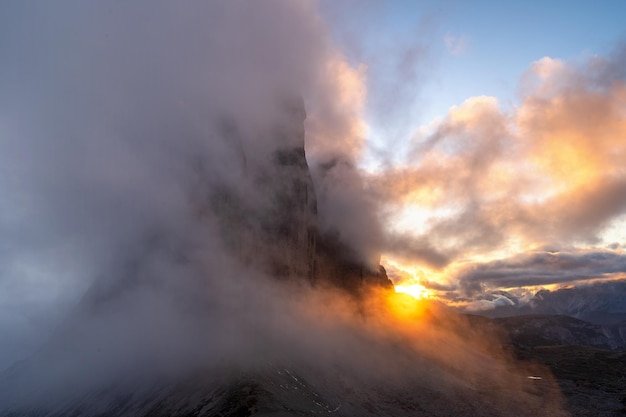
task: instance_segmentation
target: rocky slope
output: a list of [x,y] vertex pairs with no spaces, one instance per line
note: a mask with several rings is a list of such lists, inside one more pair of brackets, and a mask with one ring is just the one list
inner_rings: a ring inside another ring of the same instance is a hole
[[[481,316],[467,316],[471,327],[479,333],[498,334],[503,344],[521,363],[540,364],[548,367],[542,371],[547,372],[555,378],[565,402],[565,409],[573,416],[593,416],[616,417],[626,415],[626,341],[623,329],[624,323],[608,326],[597,325],[567,316],[549,315],[523,315],[511,317],[491,319]],[[535,378],[545,378],[545,373],[538,372]]]
[[465,351],[457,351],[460,360],[437,353],[449,350],[444,345],[461,343],[460,339],[446,336],[441,340],[427,335],[426,330],[445,327],[459,331],[467,326],[462,316],[446,317],[449,313],[437,306],[421,306],[425,322],[422,326],[422,337],[435,345],[435,350],[416,354],[416,347],[397,337],[371,339],[363,336],[359,342],[370,346],[366,360],[354,358],[364,353],[356,349],[342,357],[311,356],[294,361],[288,358],[277,358],[250,366],[229,362],[208,368],[199,368],[191,375],[137,385],[120,381],[88,394],[77,394],[71,398],[49,400],[53,406],[43,410],[37,406],[6,410],[2,416],[21,417],[49,416],[112,417],[218,416],[227,417],[266,416],[309,416],[332,415],[344,417],[365,416],[423,417],[430,416],[569,416],[562,406],[559,388],[546,372],[543,379],[528,379],[529,371],[510,362],[492,358],[469,338],[462,345]]
[[[371,370],[365,371],[353,365],[364,363],[359,360],[310,356],[305,361],[276,358],[260,362],[251,367],[236,363],[226,363],[208,368],[198,368],[192,375],[135,386],[117,383],[96,391],[59,402],[42,414],[38,408],[9,409],[0,415],[13,417],[110,416],[226,416],[233,417],[256,416],[308,416],[333,415],[345,417],[362,416],[593,416],[616,417],[623,414],[626,398],[622,389],[626,376],[624,354],[590,347],[551,345],[557,343],[597,342],[599,335],[594,326],[569,318],[518,317],[513,320],[493,320],[478,316],[459,315],[436,303],[420,303],[406,299],[420,308],[421,324],[414,329],[426,343],[434,348],[416,354],[415,347],[396,338],[361,339],[361,343],[374,347],[369,353]],[[476,344],[482,339],[503,342],[516,362],[503,360],[497,346]],[[492,338],[499,331],[509,332],[510,340]],[[447,345],[459,344],[465,351],[449,351]],[[441,353],[447,351],[464,358],[460,361]],[[443,340],[429,334],[443,329]],[[572,333],[564,337],[563,329]],[[461,339],[449,336],[458,334]]]
[[277,366],[258,373],[241,373],[236,376],[216,380],[214,372],[208,375],[199,374],[195,378],[180,383],[172,387],[156,387],[152,389],[117,394],[114,389],[68,404],[62,405],[55,411],[43,414],[38,410],[11,412],[3,415],[31,417],[44,415],[50,417],[81,416],[118,417],[163,417],[167,416],[222,417],[271,416],[277,417],[333,415],[343,417],[366,416],[505,416],[509,415],[528,416],[567,416],[552,405],[558,395],[549,384],[531,381],[520,375],[513,375],[511,379],[518,379],[517,383],[526,385],[526,391],[507,399],[508,391],[499,392],[490,384],[473,388],[458,386],[452,393],[449,387],[430,386],[427,382],[407,384],[402,387],[383,385],[350,385],[337,376],[334,381],[317,381],[311,382],[292,369]]
[[611,351],[585,346],[555,346],[515,347],[515,355],[521,361],[546,365],[556,380],[565,402],[565,407],[571,416],[592,417],[618,417],[626,414],[626,392],[624,388],[626,381],[626,351]]

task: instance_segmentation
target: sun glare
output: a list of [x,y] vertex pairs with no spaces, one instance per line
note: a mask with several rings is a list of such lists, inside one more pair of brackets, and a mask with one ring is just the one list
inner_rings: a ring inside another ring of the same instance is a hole
[[403,293],[411,296],[417,299],[430,298],[430,294],[429,290],[424,287],[423,285],[419,284],[412,284],[408,285],[395,285],[395,291],[399,293]]
[[408,328],[415,330],[415,326],[425,318],[426,308],[426,304],[422,301],[425,299],[418,299],[408,293],[397,292],[389,295],[387,299],[388,312],[392,314],[395,319],[393,322],[396,329],[406,328],[403,326],[410,326]]
[[422,278],[427,274],[431,275],[436,281],[440,274],[413,266],[404,264],[383,255],[381,262],[388,271],[392,272],[392,279],[394,282],[395,292],[399,294],[405,294],[419,300],[430,298],[434,298],[435,292],[430,290],[420,283]]

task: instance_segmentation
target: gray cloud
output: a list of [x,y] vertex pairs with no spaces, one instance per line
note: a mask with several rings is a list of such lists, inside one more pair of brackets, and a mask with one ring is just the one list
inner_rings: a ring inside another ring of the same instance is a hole
[[532,252],[505,259],[472,265],[461,271],[457,276],[462,288],[471,293],[487,288],[491,289],[543,285],[576,283],[582,280],[590,280],[602,278],[618,277],[626,273],[626,255],[620,252],[602,251],[580,251],[576,252]]
[[453,255],[450,253],[445,253],[433,246],[429,239],[417,237],[408,233],[403,234],[397,233],[388,233],[383,246],[382,246],[386,253],[391,253],[399,260],[410,262],[416,262],[427,265],[432,268],[440,269],[448,265]]

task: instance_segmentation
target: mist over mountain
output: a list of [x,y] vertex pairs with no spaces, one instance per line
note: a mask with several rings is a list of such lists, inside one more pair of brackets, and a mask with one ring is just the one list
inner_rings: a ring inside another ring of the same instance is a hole
[[[375,240],[362,237],[378,233],[374,206],[368,209],[353,162],[358,141],[352,127],[350,104],[343,101],[335,68],[345,64],[324,33],[325,29],[312,4],[271,1],[256,5],[215,1],[172,4],[166,1],[113,5],[69,0],[56,4],[8,2],[2,5],[1,131],[0,158],[3,174],[1,210],[3,298],[2,332],[13,336],[0,349],[2,369],[42,343],[90,287],[114,288],[123,275],[165,252],[172,258],[200,256],[221,259],[227,241],[216,239],[227,220],[203,214],[236,198],[240,219],[254,210],[257,231],[282,228],[280,214],[269,209],[292,184],[290,178],[273,194],[267,192],[267,178],[276,179],[277,168],[285,174],[302,169],[303,154],[290,163],[292,153],[303,152],[303,97],[307,107],[307,145],[312,166],[326,166],[322,175],[303,179],[309,188],[315,181],[318,233],[339,235],[357,264],[366,259],[369,267],[377,270]],[[240,273],[224,274],[215,265],[214,272],[224,282],[235,282]],[[292,247],[276,249],[268,241],[263,250],[288,251]],[[246,226],[241,226],[236,238],[244,241]],[[177,285],[186,286],[183,279],[169,279]],[[273,164],[277,158],[287,159],[284,165]],[[231,194],[219,196],[220,188]]]
[[[310,416],[330,414],[340,416],[568,416],[560,384],[546,364],[520,360],[506,347],[507,339],[438,303],[397,294],[378,258],[383,247],[389,244],[382,230],[382,209],[356,165],[363,146],[363,127],[358,116],[364,99],[345,86],[358,81],[359,75],[334,46],[314,2],[285,0],[245,1],[113,2],[62,0],[54,3],[10,1],[0,6],[0,168],[7,179],[0,184],[5,198],[0,201],[0,272],[4,289],[1,333],[13,335],[0,345],[0,416]],[[446,260],[424,247],[419,252],[441,264]],[[26,346],[16,343],[28,334],[33,338]]]

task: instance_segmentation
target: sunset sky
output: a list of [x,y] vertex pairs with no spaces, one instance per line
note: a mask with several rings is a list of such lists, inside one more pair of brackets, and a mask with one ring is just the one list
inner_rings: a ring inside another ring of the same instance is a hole
[[594,4],[587,2],[420,2],[401,1],[384,3],[364,2],[357,11],[349,7],[332,9],[335,36],[361,81],[367,142],[360,164],[368,173],[368,185],[386,205],[387,227],[392,230],[383,259],[397,283],[417,286],[403,290],[465,303],[478,294],[505,288],[521,295],[527,290],[626,277],[626,94],[625,3],[617,0]]

